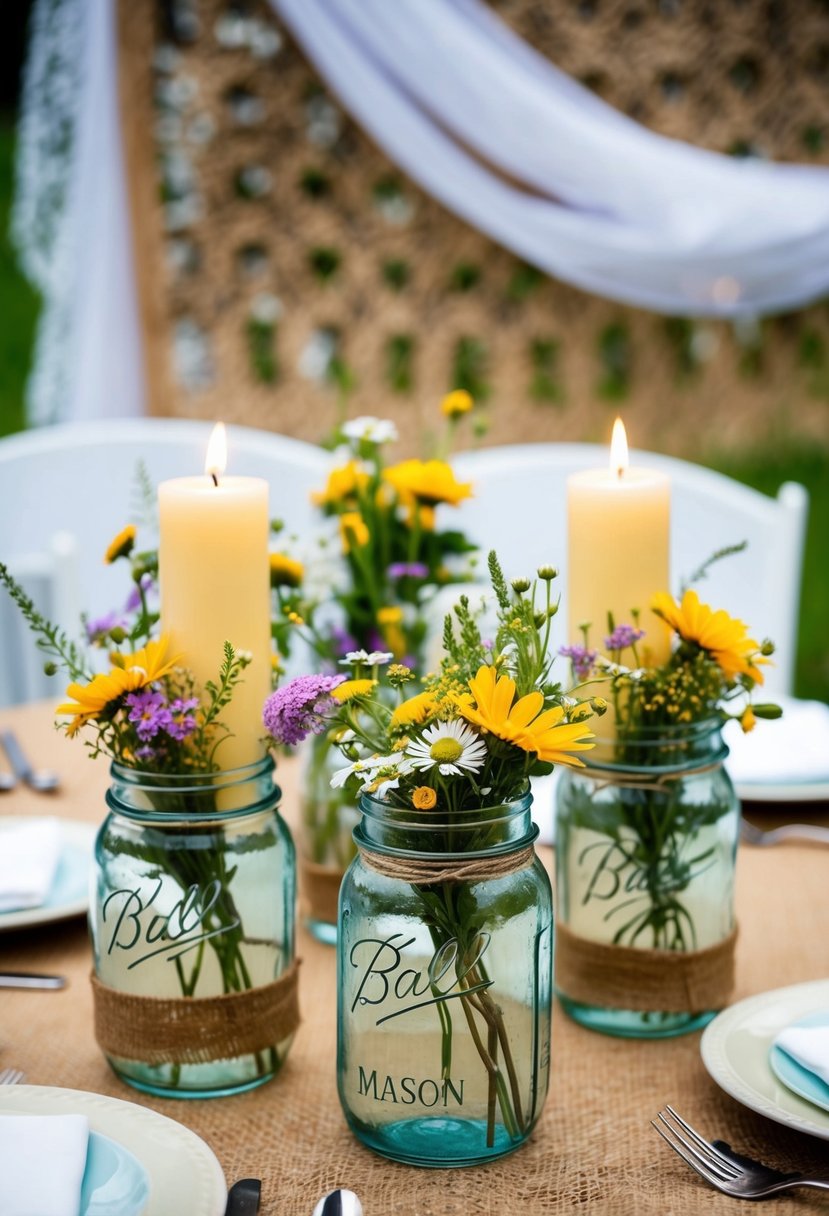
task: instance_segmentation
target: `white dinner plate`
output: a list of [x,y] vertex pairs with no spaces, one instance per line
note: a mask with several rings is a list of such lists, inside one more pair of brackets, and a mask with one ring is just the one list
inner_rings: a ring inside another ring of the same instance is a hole
[[[37,907],[0,913],[0,932],[44,924],[86,914],[89,901],[89,877],[97,828],[94,824],[72,820],[60,820],[63,839],[61,854],[54,881],[44,904]],[[5,818],[4,823],[22,822],[28,817]]]
[[774,1075],[769,1063],[769,1052],[774,1039],[782,1029],[807,1015],[829,1009],[829,980],[818,980],[759,994],[734,1004],[718,1015],[704,1031],[701,1043],[702,1061],[716,1083],[738,1101],[759,1113],[789,1127],[829,1141],[829,1114],[793,1092]]
[[0,1114],[64,1114],[75,1113],[87,1116],[92,1131],[100,1132],[130,1151],[148,1174],[151,1194],[143,1216],[224,1216],[227,1194],[225,1179],[218,1161],[206,1143],[184,1126],[147,1108],[128,1102],[92,1093],[59,1088],[20,1085],[0,1087]]

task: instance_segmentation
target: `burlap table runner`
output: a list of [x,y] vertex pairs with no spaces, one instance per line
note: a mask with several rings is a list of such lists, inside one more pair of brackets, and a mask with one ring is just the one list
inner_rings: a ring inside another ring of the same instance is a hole
[[[341,1184],[360,1194],[367,1216],[548,1216],[576,1211],[595,1216],[734,1216],[736,1202],[704,1186],[659,1140],[648,1121],[669,1101],[702,1130],[780,1165],[795,1161],[805,1169],[826,1164],[827,1144],[763,1120],[728,1097],[708,1078],[699,1059],[699,1034],[662,1042],[622,1041],[587,1032],[554,1010],[551,1093],[538,1128],[522,1151],[484,1168],[451,1172],[419,1170],[386,1162],[360,1146],[347,1130],[337,1101],[335,1078],[335,953],[300,931],[297,953],[303,957],[300,992],[303,1020],[282,1076],[264,1088],[229,1099],[195,1102],[157,1100],[126,1088],[110,1073],[93,1038],[89,945],[83,924],[74,922],[0,937],[0,967],[60,972],[69,978],[69,988],[57,993],[7,991],[0,994],[0,1065],[24,1068],[30,1082],[97,1091],[148,1106],[191,1127],[212,1146],[229,1181],[248,1175],[263,1178],[263,1216],[309,1216],[318,1197]],[[829,975],[829,855],[824,848],[744,849],[738,862],[737,901],[740,926],[735,997]],[[88,762],[82,748],[53,735],[48,712],[34,708],[0,714],[0,725],[13,725],[38,763],[56,766],[65,778],[64,793],[48,803],[24,792],[4,796],[3,811],[22,814],[49,812],[93,821],[102,814],[107,766]],[[825,1202],[806,1194],[774,1200],[774,1216],[824,1210]],[[279,778],[289,821],[297,808],[293,767],[281,764]],[[540,854],[549,866],[552,852],[541,848]]]

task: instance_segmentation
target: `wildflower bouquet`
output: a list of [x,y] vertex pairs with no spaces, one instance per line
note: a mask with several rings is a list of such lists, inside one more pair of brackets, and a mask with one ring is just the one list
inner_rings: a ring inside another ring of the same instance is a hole
[[[158,629],[158,614],[150,603],[157,570],[154,553],[135,553],[136,528],[128,526],[110,544],[104,560],[130,562],[134,588],[123,610],[97,620],[84,619],[85,642],[75,642],[43,616],[1,563],[0,579],[37,637],[50,675],[62,669],[70,679],[65,699],[56,709],[60,728],[70,737],[83,736],[93,758],[102,755],[112,761],[115,786],[125,788],[127,801],[140,796],[138,806],[180,825],[188,815],[200,821],[221,810],[222,786],[217,756],[229,732],[221,719],[250,659],[226,642],[223,655],[217,655],[217,676],[200,689]],[[163,920],[162,905],[179,903],[163,936],[183,996],[195,993],[209,951],[219,968],[223,992],[234,992],[252,986],[243,950],[245,934],[231,883],[235,870],[221,849],[210,847],[209,833],[191,850],[183,828],[177,849],[167,849],[163,831],[149,831],[141,838],[112,829],[102,835],[102,848],[110,850],[115,894],[126,898],[132,924],[138,926],[139,888],[127,892],[125,875],[131,865],[138,865],[156,893],[147,901],[148,915]],[[117,898],[108,911],[115,927],[98,925],[99,936],[112,936],[109,953],[114,961],[126,953]],[[197,948],[176,953],[172,946],[184,925],[205,927]],[[272,832],[267,839],[235,841],[237,850],[277,843]],[[96,671],[102,654],[106,654],[108,671]],[[189,829],[194,840],[200,833],[199,825]]]
[[646,640],[636,612],[628,624],[609,619],[603,654],[591,645],[587,626],[580,642],[563,648],[581,688],[601,686],[611,706],[606,721],[612,727],[597,742],[590,773],[562,783],[558,793],[557,860],[562,917],[569,929],[582,938],[641,949],[687,952],[713,950],[733,935],[733,865],[738,826],[738,802],[722,763],[728,752],[719,733],[724,722],[733,718],[749,731],[758,717],[774,718],[782,712],[776,705],[752,703],[755,688],[763,683],[763,669],[774,649],[770,641],[755,642],[744,623],[701,602],[696,590],[686,589],[680,601],[665,591],[655,595],[650,607],[673,633],[670,657],[659,667],[643,667],[639,659]]
[[[312,732],[324,732],[343,758],[330,783],[356,801],[362,793],[363,822],[356,832],[361,854],[346,878],[341,899],[349,924],[340,951],[344,1035],[358,1034],[369,1005],[383,1004],[383,1015],[366,1033],[415,1010],[403,1001],[405,971],[393,990],[362,986],[352,1002],[350,992],[368,941],[396,941],[378,901],[369,904],[378,923],[357,930],[359,906],[371,871],[402,882],[402,893],[386,887],[390,918],[407,908],[407,921],[399,936],[401,957],[423,935],[410,921],[424,927],[434,955],[430,967],[432,998],[416,1006],[427,1037],[430,1027],[437,1035],[431,1067],[460,1093],[459,1073],[477,1058],[484,1125],[477,1132],[488,1149],[520,1140],[532,1123],[536,1098],[524,1092],[525,1064],[515,1060],[517,1041],[526,1046],[525,1006],[515,1005],[513,1028],[505,1011],[512,997],[499,998],[495,973],[509,966],[504,956],[482,959],[489,943],[529,896],[516,894],[514,876],[533,856],[515,862],[515,850],[530,846],[535,834],[529,823],[528,777],[550,772],[554,764],[580,765],[579,754],[593,746],[589,718],[606,707],[600,699],[575,699],[551,678],[554,569],[542,568],[537,585],[521,579],[507,585],[494,553],[488,563],[498,608],[495,636],[486,640],[465,597],[445,623],[442,670],[417,683],[414,671],[389,653],[349,656],[347,674],[301,676],[274,692],[264,707],[264,722],[275,743],[293,743]],[[534,953],[515,926],[519,951]],[[513,837],[505,825],[517,820],[523,825]],[[481,859],[492,854],[496,862],[481,872]],[[444,991],[455,984],[452,1004]],[[355,1082],[341,1079],[342,1093]]]
[[[388,463],[387,448],[398,437],[394,423],[366,416],[342,423],[333,440],[342,458],[315,499],[320,511],[336,530],[333,542],[340,554],[337,561],[309,571],[286,551],[271,554],[271,573],[274,592],[274,636],[279,654],[289,654],[294,639],[301,637],[331,670],[357,662],[368,672],[382,655],[417,668],[423,663],[429,604],[441,587],[469,579],[468,556],[476,551],[460,530],[437,528],[436,509],[440,506],[457,507],[472,494],[471,484],[459,482],[445,459],[459,425],[474,403],[468,393],[456,390],[443,400],[444,435],[435,458]],[[330,787],[329,778],[336,759],[327,736],[320,736],[307,754],[303,795],[303,848],[314,874],[306,865],[306,888],[312,908],[312,923],[329,924],[336,915],[324,893],[333,875],[344,870],[352,856],[353,809],[342,790]],[[315,582],[322,585],[315,597]]]

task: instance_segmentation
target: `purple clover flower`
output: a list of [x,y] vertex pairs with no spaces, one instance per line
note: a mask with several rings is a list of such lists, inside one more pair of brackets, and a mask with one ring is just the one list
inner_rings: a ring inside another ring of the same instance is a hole
[[287,745],[295,745],[305,739],[310,733],[319,734],[325,730],[324,715],[337,708],[337,703],[329,693],[346,679],[345,675],[305,675],[294,678],[267,698],[263,711],[263,721],[266,729],[275,742]]
[[199,697],[183,699],[177,698],[169,705],[169,722],[164,728],[171,737],[180,741],[186,738],[196,730],[197,722],[192,713],[199,705]]
[[136,733],[142,742],[146,742],[162,731],[169,731],[171,719],[169,709],[163,695],[150,689],[146,689],[139,692],[127,694],[126,703],[129,707],[128,720],[135,725]]
[[85,626],[88,640],[90,644],[103,642],[112,629],[118,627],[126,629],[127,623],[117,611],[111,611],[103,616],[87,621]]
[[597,651],[580,644],[575,644],[559,648],[559,654],[570,659],[576,676],[580,681],[589,677],[598,656]]
[[412,562],[396,562],[389,565],[387,569],[387,576],[392,580],[401,579],[405,577],[409,577],[417,579],[424,579],[428,577],[429,571],[427,565],[421,562],[414,561]]
[[645,636],[645,631],[626,624],[616,626],[611,634],[604,638],[605,649],[612,651],[620,651],[634,645]]

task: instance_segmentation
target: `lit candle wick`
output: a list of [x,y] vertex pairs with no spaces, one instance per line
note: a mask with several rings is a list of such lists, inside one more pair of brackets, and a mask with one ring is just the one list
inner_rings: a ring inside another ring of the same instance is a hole
[[223,423],[219,422],[214,427],[209,440],[205,462],[205,472],[212,477],[214,487],[219,488],[218,475],[225,472],[227,461],[227,448],[225,428]]
[[[211,471],[211,476],[215,487],[218,487],[218,477],[216,471]],[[619,470],[619,471],[621,475],[621,470]]]

